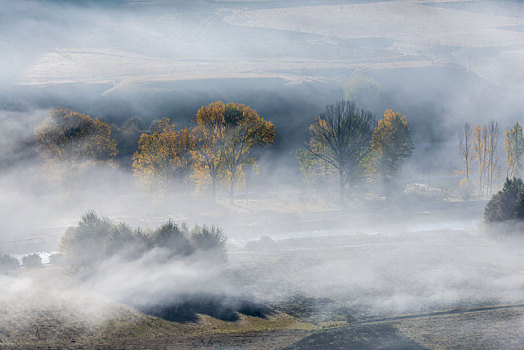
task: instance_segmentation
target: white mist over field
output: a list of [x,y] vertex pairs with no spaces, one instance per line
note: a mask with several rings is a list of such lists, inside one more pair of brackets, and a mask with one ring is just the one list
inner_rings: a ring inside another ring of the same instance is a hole
[[[458,132],[465,122],[473,124],[496,120],[502,131],[524,121],[524,3],[520,1],[361,0],[297,1],[212,1],[14,1],[0,0],[0,252],[20,258],[34,252],[45,258],[45,267],[0,275],[0,307],[25,297],[24,310],[34,310],[40,298],[69,314],[83,309],[78,318],[97,323],[113,311],[128,306],[162,316],[154,309],[164,304],[188,306],[194,314],[210,311],[193,307],[200,299],[234,312],[244,308],[276,308],[298,298],[318,300],[313,315],[320,321],[345,310],[362,318],[488,305],[524,303],[524,242],[488,233],[482,216],[488,196],[463,201],[460,195]],[[36,151],[35,132],[53,106],[62,106],[107,122],[112,128],[137,115],[146,125],[167,116],[179,127],[190,126],[199,107],[220,100],[247,104],[276,126],[275,144],[258,153],[258,168],[247,186],[238,190],[234,203],[229,205],[226,190],[220,189],[216,205],[204,190],[189,196],[174,192],[159,196],[147,193],[132,172],[133,151],[122,151],[113,165],[87,168],[58,180]],[[399,170],[396,195],[386,199],[384,185],[365,181],[349,189],[346,203],[339,204],[337,186],[314,187],[303,178],[294,153],[305,144],[309,126],[327,105],[343,99],[354,81],[365,78],[377,89],[358,93],[356,103],[379,119],[387,107],[400,111],[408,117],[415,149]],[[224,263],[199,254],[172,260],[163,249],[151,249],[132,262],[118,253],[87,272],[47,263],[68,227],[75,227],[88,209],[116,224],[124,223],[148,233],[169,220],[179,224],[217,225],[227,238]],[[505,174],[504,138],[501,134],[498,156],[501,174]]]

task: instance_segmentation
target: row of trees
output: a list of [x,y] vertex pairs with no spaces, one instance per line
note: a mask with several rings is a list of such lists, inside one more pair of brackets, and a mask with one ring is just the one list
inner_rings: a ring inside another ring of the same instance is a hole
[[340,195],[343,200],[346,186],[363,178],[368,178],[373,174],[380,174],[386,183],[396,174],[402,161],[411,155],[414,147],[411,138],[407,118],[399,113],[389,109],[385,111],[383,119],[379,120],[378,125],[370,112],[358,109],[353,101],[345,100],[329,106],[315,121],[310,127],[310,136],[305,148],[297,151],[297,158],[301,165],[301,169],[309,179],[326,178],[336,174],[338,178]]
[[[200,108],[193,121],[194,127],[177,130],[175,124],[165,118],[154,125],[149,133],[143,133],[138,140],[138,149],[133,156],[133,172],[149,190],[163,192],[178,184],[187,192],[195,182],[198,188],[210,184],[213,198],[216,198],[216,188],[219,183],[227,183],[229,190],[230,198],[232,202],[236,184],[245,181],[245,167],[257,165],[251,151],[254,146],[265,144],[272,144],[275,136],[275,126],[270,122],[265,120],[254,110],[244,104],[216,102]],[[51,110],[49,116],[35,132],[38,151],[52,169],[68,171],[83,165],[95,163],[111,163],[117,152],[116,143],[111,137],[111,130],[107,123],[67,109],[56,107]]]
[[[219,101],[200,108],[192,122],[192,128],[177,129],[175,124],[166,118],[156,122],[139,137],[132,164],[133,172],[149,191],[162,193],[174,189],[188,193],[195,187],[199,190],[209,185],[214,199],[219,185],[226,185],[232,202],[236,187],[245,183],[247,170],[256,168],[256,159],[252,151],[256,146],[273,144],[275,136],[275,126],[258,115],[256,111],[245,105],[236,103],[224,103]],[[307,179],[326,179],[337,176],[341,199],[348,184],[380,173],[387,183],[396,173],[403,159],[412,155],[413,145],[406,117],[397,112],[386,110],[382,119],[377,122],[370,112],[358,109],[353,101],[344,100],[327,107],[310,127],[310,136],[304,148],[297,152],[297,158]],[[68,109],[56,107],[50,111],[49,116],[35,132],[38,151],[54,171],[69,172],[73,169],[93,164],[111,164],[118,152],[116,141],[112,138],[111,129],[107,123]]]
[[[480,196],[493,194],[493,186],[501,179],[503,172],[500,162],[501,158],[500,141],[500,129],[496,121],[491,121],[486,124],[480,124],[473,127],[468,123],[465,123],[459,135],[459,146],[462,163],[462,170],[459,172],[465,176],[460,185],[469,192],[472,187],[472,175],[475,170],[478,180],[478,193]],[[505,131],[506,178],[511,178],[521,176],[522,168],[522,157],[524,154],[524,142],[521,125],[517,122],[513,127]]]
[[176,131],[174,124],[167,119],[162,120],[152,134],[143,134],[138,143],[138,150],[135,154],[133,166],[135,174],[139,176],[147,185],[166,190],[169,182],[175,180],[183,184],[189,189],[191,177],[195,180],[198,188],[210,183],[213,198],[215,198],[217,186],[220,181],[228,185],[230,199],[232,203],[236,184],[245,182],[245,167],[256,165],[256,160],[251,153],[252,148],[258,145],[272,144],[275,137],[275,128],[273,124],[259,116],[257,112],[244,104],[216,102],[199,108],[194,121],[196,125],[192,130],[188,128]]

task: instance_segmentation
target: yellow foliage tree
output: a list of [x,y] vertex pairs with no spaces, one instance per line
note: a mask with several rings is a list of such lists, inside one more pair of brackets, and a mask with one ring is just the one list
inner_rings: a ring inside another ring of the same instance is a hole
[[473,149],[475,157],[478,163],[479,179],[479,195],[483,195],[484,191],[486,174],[488,166],[488,131],[486,125],[478,125],[474,128],[473,137]]
[[374,170],[380,172],[386,180],[395,175],[399,168],[402,161],[411,155],[414,147],[410,134],[407,118],[399,112],[395,112],[388,108],[384,113],[384,118],[379,121],[377,126],[374,130],[372,135],[371,146],[373,157]]
[[196,137],[196,146],[194,154],[205,171],[198,172],[199,175],[209,177],[211,184],[213,198],[216,198],[217,181],[221,179],[225,180],[229,187],[230,203],[233,199],[235,186],[238,182],[244,182],[244,173],[242,168],[247,165],[255,165],[256,161],[250,152],[254,146],[264,144],[272,144],[275,136],[275,128],[273,124],[259,116],[256,110],[242,104],[234,103],[225,104],[219,101],[201,107],[198,111],[195,118],[196,126],[194,130]]
[[494,182],[500,179],[502,171],[498,165],[499,159],[498,151],[499,139],[499,133],[500,135],[498,124],[496,121],[491,121],[487,124],[477,125],[473,131],[473,152],[475,159],[478,163],[479,187],[479,195],[491,195]]
[[175,130],[175,124],[164,118],[156,126],[151,134],[142,134],[138,142],[138,151],[134,153],[133,162],[133,170],[148,190],[162,193],[168,190],[177,181],[184,186],[185,190],[189,190],[191,185],[190,176],[193,169],[194,161],[191,153],[194,149],[195,141],[193,134],[187,127],[180,130]]
[[472,132],[470,123],[465,123],[463,128],[459,134],[459,150],[461,158],[463,165],[463,169],[460,173],[464,174],[466,178],[466,182],[468,182],[470,177],[471,171],[472,147]]
[[522,170],[522,158],[524,154],[524,140],[523,136],[522,127],[517,121],[513,128],[509,129],[505,131],[505,137],[506,159],[507,171],[506,178],[520,177]]
[[81,113],[74,112],[70,109],[58,107],[53,107],[49,113],[49,116],[43,121],[42,125],[35,130],[35,136],[37,147],[37,152],[45,159],[49,166],[56,170],[71,170],[72,168],[88,164],[98,164],[110,162],[118,153],[116,141],[111,138],[111,132],[110,127],[107,123],[100,120]]
[[473,133],[470,124],[466,122],[462,128],[459,133],[459,152],[461,157],[462,165],[462,169],[456,173],[466,176],[460,180],[459,185],[461,193],[464,199],[469,199],[472,191],[472,186],[470,181],[471,169],[471,162],[473,157],[472,144]]

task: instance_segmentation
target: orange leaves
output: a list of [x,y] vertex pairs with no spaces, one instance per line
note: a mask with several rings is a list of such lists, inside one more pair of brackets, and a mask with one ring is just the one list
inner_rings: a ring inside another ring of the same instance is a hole
[[410,156],[414,147],[411,138],[407,118],[399,112],[395,112],[391,109],[387,109],[384,113],[384,118],[379,121],[377,127],[374,129],[371,142],[371,148],[373,152],[373,158],[376,170],[380,170],[385,176],[391,176],[397,171],[401,161],[405,158]]
[[512,129],[505,130],[506,165],[507,165],[507,178],[518,177],[522,174],[522,158],[524,154],[524,141],[522,129],[521,125],[517,121]]
[[[197,136],[196,149],[196,156],[206,167],[214,188],[218,177],[226,177],[231,184],[237,181],[241,166],[253,161],[249,156],[250,148],[262,144],[272,144],[275,136],[275,128],[273,124],[260,117],[256,111],[248,106],[237,103],[231,103],[225,104],[220,101],[201,107],[198,111],[195,118],[196,126],[194,131]],[[234,186],[230,185],[231,192]]]
[[116,141],[111,138],[111,131],[108,124],[98,119],[94,119],[84,114],[73,112],[72,110],[59,107],[53,107],[49,113],[49,117],[45,119],[40,127],[35,130],[35,135],[38,153],[49,162],[53,162],[69,168],[78,163],[94,162],[95,163],[108,162],[118,154]]
[[138,143],[139,149],[134,156],[133,170],[149,189],[166,190],[175,179],[181,180],[189,184],[190,180],[197,185],[197,189],[209,183],[215,188],[218,180],[226,179],[230,182],[244,182],[239,178],[242,173],[241,166],[255,162],[249,156],[250,149],[257,144],[274,142],[275,130],[273,124],[264,120],[252,109],[245,105],[218,101],[202,107],[198,110],[194,120],[196,125],[193,130],[186,128],[177,131],[174,124],[165,118],[156,124],[151,134],[143,134]]
[[195,140],[191,132],[187,127],[176,132],[175,125],[165,118],[155,126],[153,133],[149,134],[142,134],[138,142],[138,151],[134,154],[133,163],[133,171],[140,179],[149,190],[163,191],[167,190],[175,179],[185,182],[189,181],[189,177],[193,169],[194,160],[191,154],[195,144]]

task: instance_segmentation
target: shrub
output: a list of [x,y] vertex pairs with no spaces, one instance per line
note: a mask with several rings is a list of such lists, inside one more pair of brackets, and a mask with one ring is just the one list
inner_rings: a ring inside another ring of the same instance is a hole
[[107,238],[111,232],[112,226],[110,222],[107,218],[99,218],[94,211],[89,211],[84,214],[76,229],[72,227],[68,228],[61,240],[60,245],[60,251],[66,254],[67,259],[75,266],[79,268],[90,265],[103,259],[107,256],[105,247]]
[[0,274],[4,274],[12,270],[19,268],[19,260],[7,254],[1,254],[0,252]]
[[196,250],[201,250],[205,251],[214,250],[224,250],[224,247],[226,239],[221,229],[214,226],[200,226],[196,225],[191,231],[191,239]]
[[253,241],[249,241],[246,245],[246,249],[256,251],[268,251],[266,252],[278,251],[280,248],[277,242],[274,241],[271,237],[267,236],[262,236],[257,240]]
[[210,252],[215,257],[218,252],[222,257],[226,256],[224,247],[225,237],[220,229],[213,226],[195,226],[190,232],[186,224],[178,225],[170,220],[150,233],[144,233],[139,229],[134,229],[124,223],[114,224],[107,218],[100,218],[94,211],[89,211],[82,218],[77,227],[68,228],[60,242],[60,250],[64,255],[68,263],[77,269],[92,267],[105,260],[116,255],[121,259],[128,261],[136,260],[149,250],[156,248],[164,248],[167,254],[160,254],[156,258],[168,259],[190,255],[196,251]]
[[40,255],[36,254],[33,254],[27,255],[22,258],[22,266],[26,268],[37,268],[42,267],[42,261]]
[[49,256],[49,264],[53,265],[58,266],[64,265],[66,261],[65,256],[63,253],[54,253]]
[[465,178],[460,180],[459,187],[459,191],[460,195],[463,200],[468,200],[472,197],[473,191],[473,187],[469,179]]
[[149,240],[152,247],[162,247],[167,248],[171,251],[171,255],[190,255],[193,251],[188,236],[188,230],[186,225],[179,226],[170,220],[168,222],[162,225],[154,231]]
[[146,239],[140,230],[134,230],[124,222],[116,225],[112,225],[111,229],[107,237],[104,238],[104,253],[106,257],[108,257],[118,254],[123,258],[127,260],[134,260],[141,256],[147,249],[147,244]]
[[485,208],[484,217],[487,222],[500,222],[508,220],[518,219],[523,220],[524,218],[524,184],[522,180],[518,178],[514,178],[512,179],[506,179],[502,190],[495,194],[487,204]]

